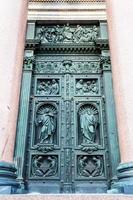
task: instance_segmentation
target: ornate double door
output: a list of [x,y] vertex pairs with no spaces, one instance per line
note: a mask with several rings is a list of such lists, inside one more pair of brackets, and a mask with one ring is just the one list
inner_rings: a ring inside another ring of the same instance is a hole
[[[35,28],[35,37],[33,41],[29,40],[26,46],[21,94],[20,108],[18,122],[15,157],[18,167],[18,178],[25,185],[25,189],[29,192],[54,193],[99,193],[106,192],[109,186],[111,179],[115,174],[115,170],[119,160],[118,155],[117,137],[116,130],[111,77],[111,71],[108,53],[108,46],[107,41],[100,39],[100,26],[89,26],[71,25],[45,26],[37,25]],[[114,156],[114,148],[116,153]]]
[[109,159],[107,143],[107,133],[105,123],[105,114],[103,94],[103,81],[101,73],[101,68],[100,61],[98,56],[84,55],[62,55],[45,55],[45,56],[36,56],[36,68],[34,73],[33,108],[34,112],[32,121],[34,122],[32,129],[32,141],[30,153],[30,181],[34,181],[45,182],[42,187],[44,192],[61,192],[65,193],[82,192],[103,192],[107,190],[108,168]]

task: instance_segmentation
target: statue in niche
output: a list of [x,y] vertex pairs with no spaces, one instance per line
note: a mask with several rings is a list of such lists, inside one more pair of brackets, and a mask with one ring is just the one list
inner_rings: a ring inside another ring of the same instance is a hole
[[98,122],[96,118],[95,113],[97,113],[97,109],[96,111],[95,108],[89,107],[91,108],[86,108],[82,109],[82,110],[79,115],[80,119],[80,133],[82,134],[83,140],[83,144],[93,144],[95,143],[97,128]]
[[55,95],[59,94],[59,86],[58,82],[54,79],[50,80],[41,81],[38,85],[37,88],[37,94],[42,95]]
[[45,157],[41,156],[37,157],[39,156],[35,156],[33,160],[33,164],[32,173],[33,176],[46,177],[52,176],[56,174],[57,172],[57,157],[55,156],[49,156]]
[[56,132],[56,118],[55,114],[57,114],[53,110],[47,107],[46,108],[45,107],[42,115],[41,115],[37,121],[37,126],[40,126],[39,140],[39,144],[53,144],[54,140],[54,135]]
[[81,176],[93,177],[102,176],[103,174],[103,162],[101,158],[99,157],[101,156],[79,156],[78,161],[78,174]]

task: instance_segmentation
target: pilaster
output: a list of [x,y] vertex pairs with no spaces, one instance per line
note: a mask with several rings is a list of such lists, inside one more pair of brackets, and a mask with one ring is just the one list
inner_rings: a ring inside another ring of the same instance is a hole
[[0,8],[0,22],[1,26],[0,37],[0,70],[0,89],[1,93],[0,98],[0,140],[0,193],[14,193],[18,184],[17,181],[15,184],[16,174],[16,170],[13,161],[14,150],[16,131],[16,126],[18,110],[20,89],[22,69],[23,54],[25,38],[25,33],[27,16],[27,12],[28,0],[14,0],[13,3],[9,0],[2,1]]
[[133,2],[129,0],[125,1],[126,0],[106,0],[107,4],[107,14],[109,31],[109,35],[111,54],[113,80],[113,82],[115,96],[116,108],[117,119],[118,129],[119,141],[121,158],[121,162],[117,170],[117,175],[118,181],[113,187],[117,189],[119,193],[128,193],[133,194],[133,172],[132,174],[133,168],[133,141],[132,137],[133,131],[133,95],[132,91],[133,81],[133,58],[132,54],[133,40],[132,34],[133,32],[133,26],[131,25],[133,22],[133,14],[132,12]]

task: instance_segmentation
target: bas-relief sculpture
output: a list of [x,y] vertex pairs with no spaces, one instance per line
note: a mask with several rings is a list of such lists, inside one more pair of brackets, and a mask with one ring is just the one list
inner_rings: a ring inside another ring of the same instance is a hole
[[41,117],[37,120],[37,126],[41,126],[41,128],[39,136],[39,143],[42,144],[52,144],[53,142],[53,136],[56,130],[56,123],[54,118],[55,118],[53,111],[52,113],[51,110],[48,108],[47,107],[44,111],[44,112]]
[[83,156],[78,156],[78,175],[82,177],[82,176],[85,177],[95,177],[102,176],[103,174],[103,160],[101,156],[95,156],[81,155]]
[[38,110],[37,109],[35,124],[35,139],[34,144],[31,149],[40,151],[45,153],[54,149],[54,145],[56,144],[57,138],[57,112],[55,107],[49,104],[45,104],[41,106],[40,106]]
[[58,160],[57,156],[49,155],[50,156],[36,155],[38,156],[34,156],[32,162],[32,171],[31,176],[34,177],[41,177],[39,178],[43,177],[41,178],[46,177],[55,176],[57,174],[58,166]]
[[99,30],[97,26],[96,25],[87,27],[86,26],[76,25],[78,26],[73,25],[65,24],[67,25],[45,26],[40,27],[42,28],[37,28],[37,32],[36,37],[38,39],[43,43],[80,43],[93,42],[98,38]]
[[89,95],[93,94],[91,95],[96,94],[94,95],[98,94],[99,91],[97,81],[92,79],[93,80],[89,79],[80,79],[76,81],[76,94],[79,95]]
[[49,80],[45,79],[44,79],[40,81],[38,81],[37,86],[37,94],[40,95],[58,95],[59,93],[59,81],[54,79]]
[[100,61],[77,61],[66,60],[62,61],[52,61],[54,62],[48,61],[36,61],[35,68],[35,72],[38,73],[70,73],[100,73],[102,71],[101,68]]
[[38,143],[43,144],[53,144],[54,142],[54,137],[57,131],[56,128],[57,130],[57,116],[56,118],[57,113],[56,109],[53,106],[49,105],[45,105],[43,106],[38,110],[36,119],[36,123],[38,138]]
[[84,105],[86,106],[82,106],[79,111],[79,121],[78,119],[79,125],[79,133],[80,137],[79,137],[80,139],[82,134],[82,144],[94,144],[96,142],[96,138],[100,136],[96,135],[99,134],[98,131],[98,112],[96,108],[91,105]]

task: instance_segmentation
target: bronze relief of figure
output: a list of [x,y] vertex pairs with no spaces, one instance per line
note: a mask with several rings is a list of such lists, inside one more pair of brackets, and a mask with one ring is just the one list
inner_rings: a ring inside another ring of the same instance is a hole
[[59,81],[54,79],[46,80],[45,78],[43,81],[39,81],[37,85],[37,94],[40,95],[58,95],[59,93]]
[[39,139],[39,143],[42,144],[52,144],[53,142],[54,135],[56,131],[56,121],[54,113],[49,109],[51,108],[46,108],[45,107],[44,112],[41,116],[37,122],[38,125],[41,126],[40,130]]
[[56,95],[59,94],[59,85],[55,79],[52,80],[51,90],[50,94]]
[[80,134],[82,134],[83,142],[83,144],[94,144],[96,139],[97,128],[98,122],[94,113],[93,114],[94,110],[90,108],[86,108],[81,112],[80,113],[79,117],[80,121],[79,119],[80,127]]
[[76,89],[76,94],[79,95],[94,95],[98,94],[99,90],[98,85],[98,80],[92,79],[93,80],[89,79],[79,79],[77,80],[76,81],[76,87],[75,85]]
[[57,157],[55,156],[35,156],[33,159],[32,175],[34,176],[43,177],[47,177],[51,176],[56,175],[57,171],[58,164],[57,163]]
[[103,176],[103,160],[101,156],[95,156],[93,155],[91,156],[82,155],[78,157],[78,175],[81,176],[92,177]]

